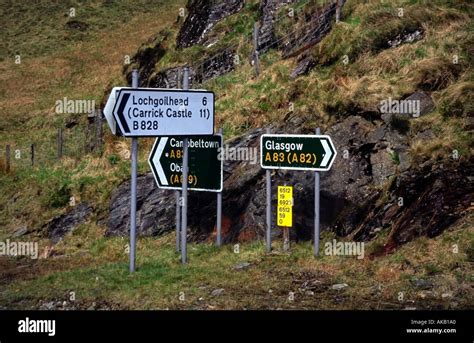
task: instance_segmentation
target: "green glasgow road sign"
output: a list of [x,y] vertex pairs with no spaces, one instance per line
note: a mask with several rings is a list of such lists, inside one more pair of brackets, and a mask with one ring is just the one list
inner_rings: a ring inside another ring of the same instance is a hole
[[274,134],[265,134],[261,136],[261,144],[260,148],[261,154],[261,166],[265,169],[311,170],[316,171],[328,171],[331,167],[337,154],[336,150],[329,136],[325,135],[296,135]]
[[[223,179],[223,160],[217,158],[222,147],[222,135],[216,135],[212,136],[189,136],[188,161],[189,165],[188,180],[188,190],[218,192],[222,191]],[[154,144],[148,160],[157,184],[159,188],[177,190],[181,190],[182,186],[183,141],[181,137],[158,137]]]

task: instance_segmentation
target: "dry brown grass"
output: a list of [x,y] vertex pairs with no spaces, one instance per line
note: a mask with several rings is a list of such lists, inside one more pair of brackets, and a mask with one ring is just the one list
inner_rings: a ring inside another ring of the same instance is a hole
[[[133,55],[142,42],[160,30],[172,25],[175,19],[173,16],[164,16],[157,22],[155,13],[137,16],[110,32],[102,32],[96,40],[79,42],[66,51],[61,51],[47,56],[23,59],[21,65],[15,65],[13,60],[6,60],[0,63],[0,93],[6,94],[0,101],[0,107],[8,118],[19,116],[25,119],[31,118],[34,113],[40,113],[52,121],[55,116],[54,107],[55,101],[64,97],[71,99],[93,98],[99,104],[105,88],[109,85],[121,85],[125,83],[121,75],[125,55]],[[177,9],[183,5],[179,2],[174,4],[172,8]]]

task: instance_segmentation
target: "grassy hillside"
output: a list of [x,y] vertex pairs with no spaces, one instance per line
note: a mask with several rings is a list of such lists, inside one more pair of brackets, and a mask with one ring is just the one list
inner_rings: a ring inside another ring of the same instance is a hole
[[[105,198],[113,185],[125,177],[127,162],[114,168],[107,160],[109,145],[105,149],[104,159],[93,156],[79,156],[80,160],[67,158],[59,162],[55,158],[55,141],[57,130],[71,117],[77,117],[80,128],[85,128],[86,115],[59,114],[55,112],[55,102],[65,97],[72,99],[93,99],[99,107],[106,89],[111,85],[124,85],[125,81],[121,73],[126,56],[132,56],[140,45],[156,32],[174,25],[179,8],[183,7],[184,2],[153,2],[144,7],[141,3],[89,1],[84,3],[45,2],[32,6],[17,1],[1,15],[7,30],[1,32],[1,39],[8,47],[0,62],[0,106],[3,119],[0,124],[0,150],[2,154],[1,168],[6,144],[12,144],[12,151],[19,149],[23,154],[21,166],[28,163],[29,144],[34,143],[38,145],[37,157],[43,162],[39,168],[14,168],[10,176],[1,174],[0,218],[1,236],[8,236],[19,223],[23,223],[36,230],[54,215],[61,212],[71,196],[75,196],[77,201],[86,200],[105,205],[106,199],[99,194],[105,192]],[[73,19],[87,24],[87,30],[81,31],[67,28],[66,23]],[[76,18],[66,17],[71,6],[76,9]],[[15,64],[15,56],[18,52],[21,56],[21,64]],[[163,13],[170,13],[159,20],[155,18]],[[82,145],[83,138],[79,137],[76,145]],[[141,160],[146,159],[143,152]]]
[[[31,142],[39,144],[49,157],[41,166],[14,168],[10,174],[0,173],[0,240],[5,241],[19,226],[26,225],[31,233],[28,239],[38,240],[42,252],[52,257],[32,262],[25,259],[0,259],[0,308],[38,306],[38,301],[64,300],[70,290],[77,291],[80,308],[104,298],[105,306],[125,308],[313,308],[315,296],[322,308],[397,308],[409,306],[450,308],[472,306],[472,246],[474,242],[472,214],[436,240],[421,238],[403,247],[396,254],[362,261],[327,256],[313,260],[309,243],[298,243],[290,256],[277,251],[271,256],[265,255],[260,242],[241,245],[241,254],[234,254],[230,245],[219,251],[210,245],[191,245],[190,266],[181,267],[174,252],[172,234],[156,239],[139,239],[139,272],[131,277],[126,272],[126,239],[104,237],[110,194],[118,184],[129,177],[129,140],[111,137],[107,127],[103,155],[91,154],[54,160],[56,129],[73,117],[81,131],[86,127],[86,115],[57,114],[54,110],[55,101],[65,98],[95,100],[99,105],[110,86],[124,85],[124,59],[165,34],[169,36],[164,44],[167,53],[156,64],[155,71],[185,63],[198,64],[222,48],[235,45],[242,61],[233,72],[213,79],[200,86],[216,92],[216,125],[223,128],[227,139],[250,129],[285,119],[292,103],[296,115],[306,118],[306,128],[322,127],[323,131],[338,120],[352,114],[374,112],[381,99],[402,98],[418,90],[430,91],[436,105],[436,111],[412,121],[409,134],[412,138],[429,127],[436,137],[428,141],[410,140],[411,153],[420,160],[433,158],[448,159],[456,149],[463,160],[472,158],[473,147],[472,132],[464,130],[465,118],[473,112],[473,6],[467,1],[347,1],[343,11],[343,20],[317,45],[307,52],[318,64],[308,75],[292,80],[289,75],[298,63],[297,58],[283,59],[279,51],[271,50],[261,56],[261,74],[257,79],[248,59],[251,48],[250,36],[253,23],[258,17],[258,0],[248,1],[243,10],[217,24],[210,34],[221,39],[210,48],[197,46],[177,51],[174,39],[182,23],[177,12],[187,1],[94,1],[40,1],[34,7],[18,1],[1,10],[2,28],[0,36],[0,152],[3,156],[6,143],[26,155]],[[94,207],[94,215],[50,252],[50,240],[44,238],[44,224],[68,209],[71,196],[77,202],[86,201]],[[384,43],[398,34],[414,28],[423,28],[424,39],[388,49]],[[288,292],[297,291],[305,279],[320,281],[312,291],[316,295],[298,294],[293,302],[287,302]],[[142,139],[140,143],[139,172],[149,172],[146,161],[153,139]],[[429,293],[421,293],[410,280],[416,278],[434,278],[435,284]],[[277,34],[288,32],[289,19],[285,18],[277,23]],[[329,289],[336,283],[346,283],[350,286],[340,293]],[[238,262],[249,262],[252,266],[236,273],[234,267]],[[223,295],[209,300],[210,291],[224,287]],[[297,4],[303,14],[313,8],[301,1]],[[460,254],[451,254],[452,244],[459,244]],[[406,301],[397,301],[398,292],[406,292]],[[178,295],[184,291],[188,300],[180,303]],[[380,241],[373,241],[368,247],[375,250]],[[70,8],[75,8],[76,16],[69,18]],[[14,63],[17,54],[21,57],[21,64]],[[398,8],[404,8],[403,17],[399,17]]]

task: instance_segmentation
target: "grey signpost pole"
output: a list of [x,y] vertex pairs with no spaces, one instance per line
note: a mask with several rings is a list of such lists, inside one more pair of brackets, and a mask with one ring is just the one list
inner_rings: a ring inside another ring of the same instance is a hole
[[[175,194],[176,202],[176,251],[180,253],[180,236],[181,217],[180,198],[180,192],[176,190]],[[178,88],[182,83],[181,76],[181,72],[179,69],[178,76]]]
[[176,202],[176,251],[179,252],[180,250],[180,220],[181,216],[180,205],[180,192],[178,191],[175,192]]
[[[315,178],[315,203],[314,226],[314,256],[319,256],[320,224],[320,175],[318,171],[314,172]],[[316,128],[316,134],[319,135],[320,133],[320,128]]]
[[[221,191],[217,193],[217,217],[216,228],[217,232],[216,243],[218,247],[220,247],[222,243],[221,231],[222,229],[222,191]],[[223,134],[223,130],[221,127],[218,132],[220,136],[221,135]],[[223,154],[221,154],[221,158],[223,158]]]
[[[131,158],[131,201],[130,224],[130,248],[129,246],[130,254],[130,271],[132,274],[135,270],[136,246],[136,215],[137,181],[137,166],[138,144],[138,137],[132,137]],[[138,70],[134,69],[132,72],[132,88],[138,88]]]
[[[269,252],[271,251],[271,172],[268,168],[266,171],[266,225],[266,251]],[[267,128],[265,133],[269,134],[271,130]]]
[[[182,214],[181,223],[182,225],[181,230],[181,261],[183,264],[187,262],[187,200],[188,178],[188,137],[183,137],[183,155],[182,174],[183,178],[182,183]],[[188,91],[189,87],[189,70],[187,66],[183,70],[183,89]]]

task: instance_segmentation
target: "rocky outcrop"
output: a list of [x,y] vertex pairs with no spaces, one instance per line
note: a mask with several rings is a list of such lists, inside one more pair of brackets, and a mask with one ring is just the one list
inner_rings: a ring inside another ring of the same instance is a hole
[[390,125],[396,124],[402,121],[411,119],[431,113],[436,107],[431,97],[428,93],[422,91],[418,91],[403,99],[392,101],[387,100],[386,106],[382,105],[379,109],[381,113],[381,119],[386,123]]
[[177,37],[177,48],[185,48],[202,42],[206,35],[212,28],[217,23],[228,16],[236,13],[240,11],[244,4],[245,0],[231,0],[218,2],[217,4],[210,0],[193,0],[188,6],[188,15]]
[[297,1],[295,0],[262,0],[260,3],[260,21],[257,46],[260,53],[263,53],[267,51],[271,48],[278,48],[278,43],[276,40],[274,29],[274,23],[277,18],[277,14],[278,10],[284,6],[289,5]]
[[406,171],[398,176],[390,189],[387,202],[379,204],[370,210],[369,215],[361,223],[351,236],[356,240],[367,240],[372,238],[381,230],[391,230],[385,248],[386,252],[393,250],[396,246],[403,244],[419,236],[433,237],[438,235],[464,215],[474,199],[474,185],[472,181],[472,177],[474,170],[474,164],[472,158],[468,160],[462,160],[428,161],[419,166]]
[[48,223],[46,225],[46,229],[47,235],[53,243],[57,243],[63,239],[67,234],[75,230],[78,226],[86,221],[92,213],[93,211],[92,207],[86,203],[81,203],[68,211],[64,214],[53,219]]
[[[264,53],[271,48],[283,50],[283,57],[287,58],[296,55],[318,43],[331,28],[335,18],[337,2],[333,1],[311,13],[306,13],[303,19],[300,19],[300,23],[295,22],[296,29],[292,32],[287,33],[287,36],[280,38],[276,38],[274,26],[277,20],[276,14],[280,8],[291,4],[295,2],[294,0],[265,0],[261,2],[261,16],[258,41],[258,49],[260,53]],[[343,6],[346,1],[340,0],[338,5]]]
[[331,3],[312,14],[306,22],[302,24],[302,28],[296,33],[283,42],[282,47],[283,53],[283,57],[286,58],[297,55],[303,51],[306,50],[319,42],[329,31],[335,21],[336,7],[336,2]]
[[[191,66],[190,69],[190,78],[189,82],[191,89],[194,84],[198,84],[216,77],[233,71],[235,67],[234,57],[236,52],[232,49],[222,51],[220,54],[215,55],[204,61],[201,65]],[[155,74],[149,79],[147,86],[161,88],[178,88],[182,87],[183,70],[183,66],[166,69]]]
[[[174,201],[172,192],[159,191],[156,187],[152,174],[139,176],[137,182],[137,234],[144,236],[151,236],[163,234],[172,227],[172,218],[174,211],[173,205]],[[112,194],[108,224],[107,235],[128,235],[130,224],[130,180],[119,186]]]
[[[420,234],[432,235],[443,230],[459,216],[449,214],[450,209],[459,214],[469,204],[468,199],[473,190],[466,183],[466,175],[472,172],[472,168],[449,168],[449,176],[443,176],[441,170],[430,174],[425,167],[420,169],[412,165],[408,151],[408,137],[392,130],[382,121],[370,121],[359,116],[351,116],[333,126],[325,132],[331,136],[338,151],[338,155],[331,170],[321,174],[321,226],[323,230],[331,230],[342,236],[350,235],[359,240],[371,239],[378,231],[391,229],[391,241],[401,244]],[[252,164],[248,161],[224,161],[223,223],[223,234],[224,242],[242,241],[263,238],[265,230],[265,171],[258,164]],[[152,175],[139,176],[138,183],[138,233],[142,235],[158,235],[174,229],[175,213],[175,193],[156,188]],[[294,186],[294,230],[290,230],[293,240],[311,240],[313,227],[314,173],[283,170],[272,171],[273,196],[271,208],[276,208],[276,186],[287,183]],[[198,241],[212,239],[215,225],[216,199],[215,193],[189,192],[188,221],[190,239]],[[114,193],[111,200],[108,235],[128,235],[129,225],[129,205],[130,183],[125,181]],[[306,127],[303,119],[289,115],[285,124],[270,127],[272,132],[300,133],[313,133],[312,129]],[[231,147],[249,147],[259,149],[259,137],[264,131],[257,129],[226,143]],[[401,211],[392,207],[400,196],[404,197],[405,207]],[[439,196],[443,187],[456,187],[451,196]],[[428,228],[420,229],[425,223],[420,223],[427,218],[432,218]],[[273,233],[276,237],[280,232],[276,226],[273,218]],[[426,215],[418,216],[416,211],[425,211]],[[391,196],[387,197],[384,189],[389,189]],[[430,203],[437,204],[430,210]],[[421,219],[412,220],[410,215]],[[449,204],[455,197],[457,201]],[[441,183],[432,187],[435,182]]]
[[148,83],[149,78],[154,74],[156,63],[165,55],[166,51],[164,47],[171,34],[167,31],[161,31],[142,45],[131,59],[131,63],[124,66],[123,71],[129,85],[131,85],[131,74],[133,69],[137,68],[139,72],[140,78],[139,86],[145,87]]

